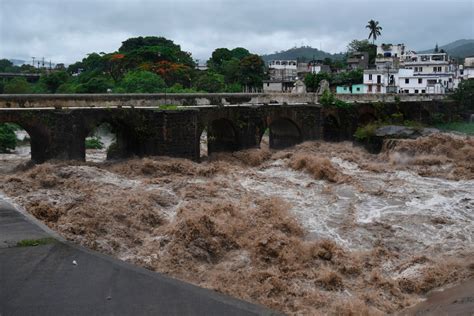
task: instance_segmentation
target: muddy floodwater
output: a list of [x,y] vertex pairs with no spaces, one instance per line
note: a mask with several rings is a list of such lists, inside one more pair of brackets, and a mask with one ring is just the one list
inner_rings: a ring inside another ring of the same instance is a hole
[[[394,313],[423,300],[430,291],[454,285],[474,277],[474,137],[446,134],[437,134],[415,140],[388,141],[380,155],[372,155],[350,143],[307,142],[286,150],[253,149],[234,153],[213,154],[198,163],[189,160],[157,157],[103,163],[105,151],[89,152],[91,162],[60,162],[20,168],[3,168],[0,177],[0,196],[34,215],[69,240],[128,262],[289,314],[300,315],[335,314],[341,315]],[[1,155],[2,166],[17,164],[29,156],[16,151],[10,155]]]

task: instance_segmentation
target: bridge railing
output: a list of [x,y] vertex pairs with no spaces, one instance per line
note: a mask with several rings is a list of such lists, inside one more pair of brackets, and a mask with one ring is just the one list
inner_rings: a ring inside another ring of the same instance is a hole
[[[0,94],[0,108],[67,108],[122,107],[157,107],[165,105],[186,106],[208,106],[212,105],[219,106],[242,105],[283,104],[318,104],[318,96],[314,93],[295,94],[289,93],[215,93],[169,94],[162,93],[158,94],[20,94],[16,95]],[[394,102],[398,100],[402,102],[443,100],[447,95],[433,94],[367,94],[353,95],[337,94],[336,98],[348,102]]]

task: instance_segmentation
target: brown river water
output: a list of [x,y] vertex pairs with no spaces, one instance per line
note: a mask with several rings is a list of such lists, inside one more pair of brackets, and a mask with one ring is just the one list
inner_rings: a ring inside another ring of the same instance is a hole
[[200,164],[184,159],[156,157],[104,163],[105,151],[88,151],[88,162],[53,162],[35,166],[16,166],[29,158],[28,149],[19,149],[16,153],[0,156],[0,196],[28,212],[71,241],[158,272],[290,314],[306,315],[329,314],[347,315],[395,313],[424,299],[428,292],[457,284],[474,276],[474,137],[449,134],[436,134],[424,138],[388,142],[381,154],[373,155],[349,143],[307,142],[286,150],[257,149],[206,156]]

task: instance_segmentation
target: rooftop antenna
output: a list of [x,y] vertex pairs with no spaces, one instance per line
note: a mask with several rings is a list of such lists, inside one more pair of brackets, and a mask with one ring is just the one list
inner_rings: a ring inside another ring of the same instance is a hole
[[44,69],[44,57],[42,57],[42,66]]
[[32,59],[32,65],[34,68],[35,62],[35,58],[37,57],[31,57]]

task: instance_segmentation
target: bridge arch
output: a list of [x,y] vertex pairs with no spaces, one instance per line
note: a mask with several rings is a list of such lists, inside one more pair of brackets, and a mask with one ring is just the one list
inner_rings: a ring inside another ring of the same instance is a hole
[[[105,159],[113,159],[126,158],[135,155],[141,156],[140,155],[139,141],[134,132],[133,127],[129,126],[124,120],[110,119],[107,117],[103,117],[95,120],[88,120],[85,125],[80,146],[81,157],[85,160],[89,159],[87,156],[86,143],[88,142],[102,133],[107,132],[107,140],[103,139],[98,139],[103,143],[105,151]],[[104,160],[103,158],[88,157],[97,162]]]
[[432,119],[430,111],[424,108],[423,107],[420,111],[420,119],[421,123],[426,124],[427,124],[431,123]]
[[199,135],[201,140],[204,140],[203,134],[206,133],[207,137],[207,154],[209,155],[215,152],[226,152],[239,150],[240,146],[238,132],[236,127],[232,121],[228,119],[224,118],[219,118],[209,122],[205,128],[203,127]]
[[358,118],[358,122],[357,125],[360,126],[365,126],[370,123],[374,122],[377,120],[376,115],[370,112],[364,112],[360,114]]
[[296,123],[290,119],[285,117],[279,117],[270,121],[269,126],[269,147],[271,148],[278,149],[290,147],[302,142],[302,134],[300,129]]
[[50,130],[43,124],[33,119],[21,119],[21,116],[7,116],[0,116],[0,124],[10,123],[18,126],[22,129],[28,134],[30,146],[31,160],[36,163],[42,163],[48,159],[48,151],[50,147],[51,135]]
[[337,142],[341,141],[341,126],[339,120],[336,115],[330,114],[329,114],[324,117],[323,124],[323,139],[324,141],[333,142]]
[[9,122],[0,123],[0,173],[13,171],[18,166],[31,160],[31,136],[25,129],[17,124]]

